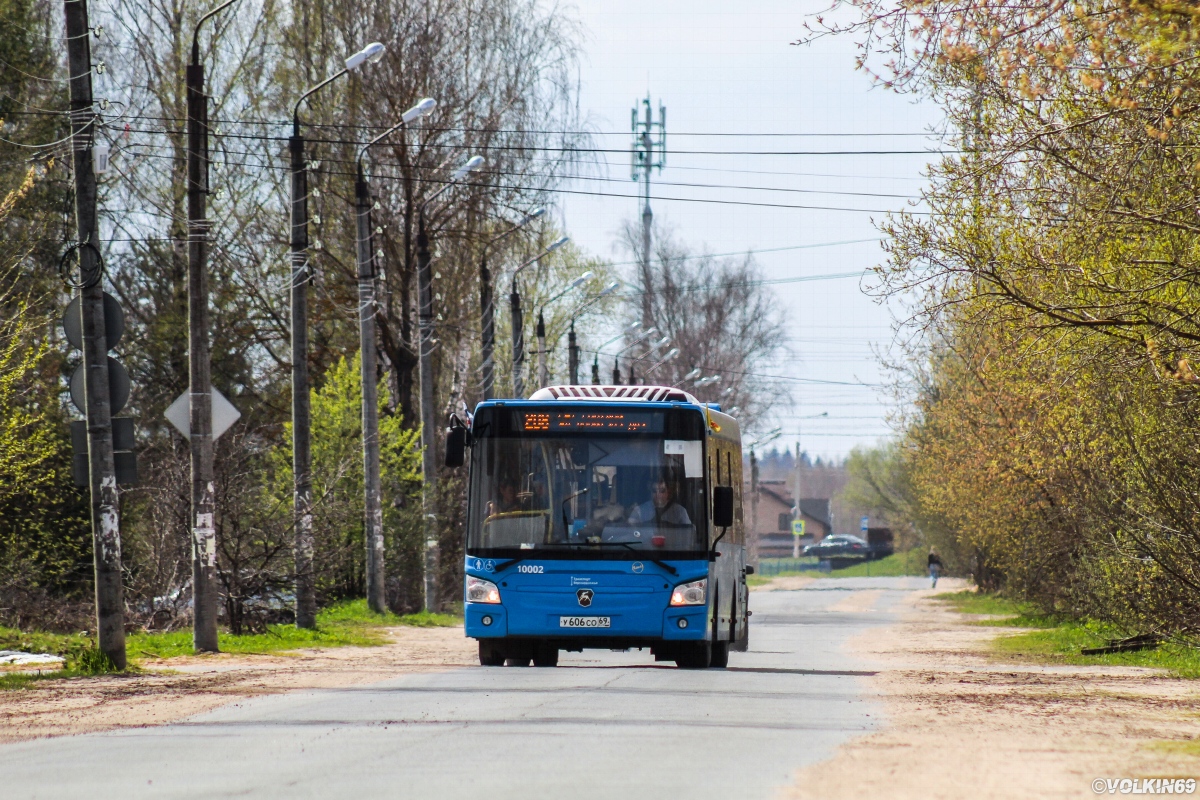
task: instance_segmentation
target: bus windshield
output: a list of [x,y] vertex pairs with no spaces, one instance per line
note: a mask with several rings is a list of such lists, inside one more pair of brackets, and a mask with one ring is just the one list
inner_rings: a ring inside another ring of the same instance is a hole
[[619,559],[622,552],[634,551],[652,559],[657,554],[706,551],[707,521],[701,440],[666,439],[663,434],[643,433],[631,435],[549,431],[531,436],[492,437],[485,435],[473,449],[467,549],[475,554],[490,551],[560,551],[565,555],[593,549]]

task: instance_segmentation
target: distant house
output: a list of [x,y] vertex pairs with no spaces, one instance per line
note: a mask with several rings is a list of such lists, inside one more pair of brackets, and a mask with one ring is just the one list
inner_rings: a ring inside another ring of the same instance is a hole
[[[758,558],[792,557],[793,552],[792,524],[794,500],[787,481],[759,481],[757,505],[748,483],[745,488],[747,526],[752,553],[756,543]],[[801,545],[819,542],[832,531],[830,498],[801,498],[800,507],[801,517],[805,522],[805,535],[801,540]]]

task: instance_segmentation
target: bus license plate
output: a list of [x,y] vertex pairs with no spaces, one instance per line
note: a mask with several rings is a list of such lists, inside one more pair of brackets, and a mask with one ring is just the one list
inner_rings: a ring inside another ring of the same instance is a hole
[[611,625],[611,619],[607,616],[584,617],[580,616],[560,616],[560,628],[609,628]]

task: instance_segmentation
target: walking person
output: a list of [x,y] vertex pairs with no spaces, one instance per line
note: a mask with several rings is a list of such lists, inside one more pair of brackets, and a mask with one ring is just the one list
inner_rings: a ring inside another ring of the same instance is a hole
[[935,548],[931,546],[927,562],[929,575],[931,579],[931,588],[936,588],[939,575],[943,565],[941,560]]

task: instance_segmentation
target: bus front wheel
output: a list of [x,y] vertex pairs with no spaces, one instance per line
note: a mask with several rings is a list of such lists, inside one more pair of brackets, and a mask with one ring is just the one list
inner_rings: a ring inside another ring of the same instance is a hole
[[558,648],[548,644],[542,644],[535,648],[533,658],[533,663],[535,667],[557,667],[559,652]]
[[725,641],[711,642],[711,654],[709,666],[713,668],[727,668],[729,659],[729,642]]
[[486,640],[478,640],[479,650],[479,661],[481,666],[504,666],[505,658],[503,651],[495,644]]
[[711,643],[707,641],[688,643],[680,645],[675,659],[677,666],[682,669],[705,669],[709,667],[712,653]]

